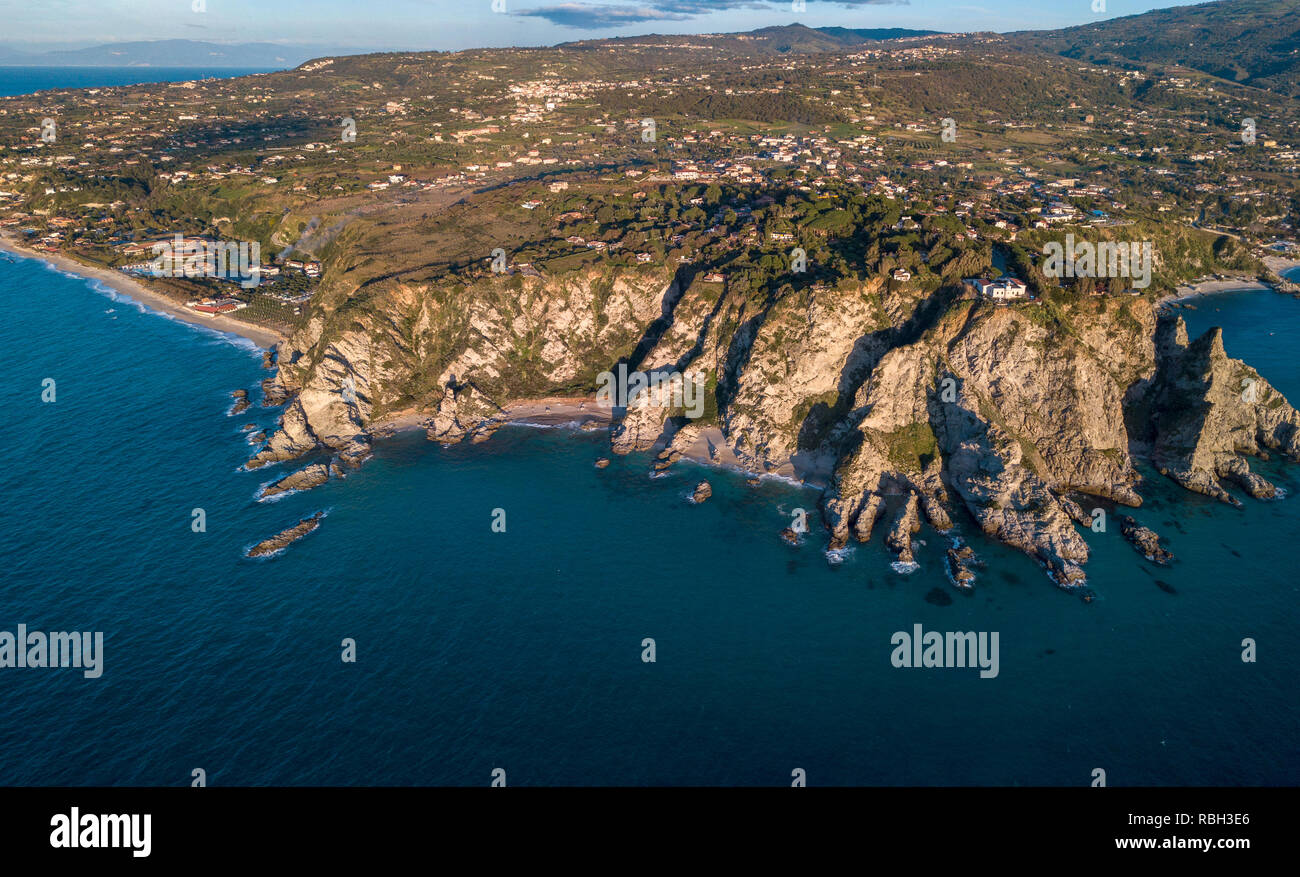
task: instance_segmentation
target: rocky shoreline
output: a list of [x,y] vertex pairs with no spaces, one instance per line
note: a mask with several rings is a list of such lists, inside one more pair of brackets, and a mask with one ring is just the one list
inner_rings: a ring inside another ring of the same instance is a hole
[[[820,508],[831,555],[880,531],[900,570],[915,568],[914,541],[926,526],[951,538],[947,567],[955,587],[971,587],[979,560],[959,532],[972,525],[990,539],[1024,551],[1062,588],[1083,589],[1090,549],[1083,535],[1091,520],[1071,496],[1091,496],[1123,506],[1139,507],[1143,485],[1135,464],[1142,460],[1182,487],[1237,505],[1234,487],[1257,499],[1277,496],[1276,489],[1246,462],[1275,453],[1300,461],[1300,414],[1252,368],[1227,356],[1217,328],[1192,341],[1179,317],[1152,297],[1106,301],[1080,299],[1047,321],[1035,307],[993,307],[943,291],[921,298],[877,285],[788,302],[789,317],[763,313],[758,327],[735,335],[738,316],[724,325],[716,315],[729,301],[714,291],[669,286],[635,306],[647,316],[671,311],[673,322],[640,344],[637,367],[660,363],[722,375],[717,412],[697,422],[654,395],[626,409],[600,408],[589,397],[555,397],[495,404],[473,376],[499,366],[489,323],[480,328],[485,340],[447,365],[430,404],[375,418],[377,402],[406,393],[392,364],[376,371],[375,326],[323,339],[320,319],[278,349],[278,371],[264,383],[266,402],[285,404],[280,427],[247,464],[250,469],[331,451],[333,462],[283,477],[269,489],[302,489],[327,480],[335,466],[359,464],[373,441],[398,429],[419,428],[440,444],[484,441],[509,422],[608,430],[613,454],[651,452],[650,473],[662,474],[683,460],[824,486]],[[588,319],[576,316],[547,323],[557,377],[580,368],[580,361],[563,355],[568,327]],[[1129,537],[1144,555],[1167,563],[1158,542],[1131,528]],[[866,294],[878,295],[885,309],[862,310]],[[802,534],[787,532],[781,538],[798,545]],[[707,500],[703,482],[691,499]]]

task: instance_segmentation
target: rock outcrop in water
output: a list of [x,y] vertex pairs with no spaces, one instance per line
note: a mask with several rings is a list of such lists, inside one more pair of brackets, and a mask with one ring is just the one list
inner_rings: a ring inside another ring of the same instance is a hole
[[1161,546],[1159,536],[1152,530],[1139,524],[1136,520],[1129,516],[1121,516],[1119,520],[1122,536],[1133,545],[1135,549],[1147,559],[1161,565],[1166,565],[1173,559],[1173,555]]
[[1236,506],[1241,503],[1225,486],[1226,481],[1258,499],[1273,498],[1278,492],[1270,482],[1250,470],[1242,455],[1260,456],[1272,451],[1293,459],[1300,457],[1300,422],[1293,407],[1252,368],[1225,355],[1221,330],[1215,327],[1190,344],[1182,320],[1163,327],[1159,375],[1151,398],[1150,423],[1154,433],[1152,460],[1161,471],[1186,488]]
[[967,545],[954,545],[947,550],[946,557],[949,575],[956,586],[964,589],[973,587],[976,577],[971,567],[975,562],[975,556],[973,550]]
[[294,472],[267,486],[261,491],[260,498],[268,498],[289,492],[308,490],[325,483],[330,478],[331,472],[330,465],[321,463],[309,466],[301,470]]
[[268,556],[278,552],[317,529],[325,513],[319,512],[307,518],[303,519],[299,523],[260,543],[249,550],[247,556],[253,558]]
[[280,427],[249,467],[291,460],[324,447],[357,461],[368,447],[370,425],[396,410],[428,412],[430,438],[444,443],[485,437],[505,422],[504,410],[515,400],[595,390],[598,374],[624,363],[631,370],[692,374],[707,391],[702,413],[693,419],[674,398],[649,394],[611,429],[614,453],[658,449],[653,468],[662,472],[705,443],[713,460],[723,451],[751,472],[818,478],[826,483],[821,507],[831,549],[870,539],[879,529],[902,563],[912,562],[912,540],[925,525],[941,532],[972,527],[1035,558],[1061,586],[1082,585],[1090,550],[1079,528],[1089,520],[1072,496],[1092,495],[1130,508],[1142,504],[1136,460],[1147,460],[1181,486],[1236,504],[1233,488],[1258,498],[1275,496],[1275,487],[1250,469],[1246,458],[1272,452],[1300,460],[1300,414],[1255,371],[1226,355],[1219,329],[1190,342],[1181,319],[1163,315],[1148,298],[1085,297],[1002,306],[974,300],[951,284],[931,293],[893,288],[882,280],[784,290],[773,296],[697,280],[687,267],[674,274],[603,268],[552,278],[482,279],[450,294],[434,285],[382,280],[367,288],[363,307],[346,297],[327,298],[282,349],[267,397],[282,392],[288,403]]

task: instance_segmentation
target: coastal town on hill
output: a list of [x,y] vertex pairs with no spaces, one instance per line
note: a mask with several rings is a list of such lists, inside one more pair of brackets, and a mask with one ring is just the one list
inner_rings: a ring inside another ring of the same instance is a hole
[[[1035,269],[1043,242],[1075,229],[1113,237],[1127,228],[1186,229],[1216,247],[1226,270],[1281,283],[1261,260],[1300,254],[1292,222],[1299,151],[1294,102],[1187,70],[1176,74],[1026,57],[994,40],[941,36],[876,43],[871,48],[805,55],[717,57],[691,41],[618,41],[606,58],[579,47],[321,59],[289,72],[168,84],[52,91],[0,100],[0,227],[21,244],[149,278],[159,252],[208,253],[231,241],[257,243],[262,257],[241,277],[200,256],[164,274],[163,292],[201,311],[230,313],[283,330],[296,326],[328,267],[332,235],[356,220],[440,212],[456,202],[473,204],[514,230],[506,273],[559,274],[600,259],[631,268],[697,263],[725,280],[736,254],[787,261],[792,247],[825,258],[830,243],[862,233],[863,204],[879,204],[870,229],[883,235],[878,251],[851,268],[932,289],[952,275],[938,261],[967,250],[995,253],[996,270],[1026,285],[1023,298],[1041,297],[1050,281]],[[486,231],[443,240],[442,267],[449,276],[485,270],[494,242]],[[1132,284],[1085,277],[1060,282],[1087,292],[1132,292]],[[1168,252],[1161,261],[1165,285],[1196,280]],[[977,77],[983,101],[969,100]],[[814,268],[810,279],[835,280]]]

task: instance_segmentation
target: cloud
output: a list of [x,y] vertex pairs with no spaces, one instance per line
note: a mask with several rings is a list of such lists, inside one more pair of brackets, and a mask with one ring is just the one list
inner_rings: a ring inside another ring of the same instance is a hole
[[541,18],[560,26],[581,29],[594,30],[653,21],[675,21],[689,19],[692,15],[672,12],[647,6],[636,6],[632,7],[578,3],[565,3],[513,12],[517,16]]
[[[511,14],[518,16],[541,18],[559,26],[588,30],[596,30],[654,21],[681,21],[712,13],[740,10],[771,12],[784,10],[794,12],[794,7],[790,0],[645,0],[634,4],[587,3],[577,2],[562,3],[515,11]],[[820,0],[822,4],[853,8],[872,5],[910,5],[909,0]],[[819,0],[806,0],[810,4],[816,4]]]

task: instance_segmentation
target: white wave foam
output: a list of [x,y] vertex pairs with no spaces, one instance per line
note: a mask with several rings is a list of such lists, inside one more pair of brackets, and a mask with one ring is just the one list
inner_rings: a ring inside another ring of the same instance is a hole
[[505,425],[541,429],[563,429],[576,430],[581,428],[586,421],[580,420],[575,420],[552,424],[535,422],[524,420],[507,421]]
[[276,502],[284,498],[302,491],[295,489],[289,489],[273,495],[267,496],[263,495],[264,490],[277,482],[281,479],[274,479],[260,485],[255,496],[255,501],[261,503]]
[[851,546],[845,546],[844,548],[836,549],[827,548],[824,553],[828,563],[832,565],[838,565],[842,563],[851,555],[853,550]]
[[[117,291],[101,279],[90,277],[67,271],[43,260],[39,260],[47,269],[70,279],[82,281],[87,287],[119,304],[134,306],[139,313],[161,317],[183,326],[191,328],[260,357],[264,350],[252,340],[231,332],[181,319],[175,315],[149,307],[146,303]],[[112,313],[111,309],[105,313]]]

